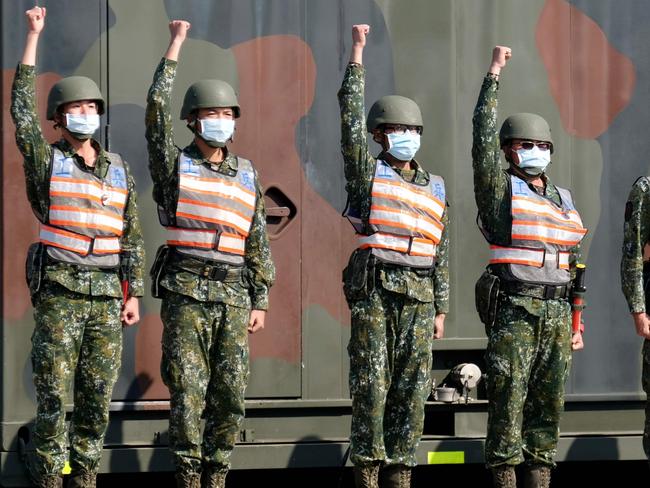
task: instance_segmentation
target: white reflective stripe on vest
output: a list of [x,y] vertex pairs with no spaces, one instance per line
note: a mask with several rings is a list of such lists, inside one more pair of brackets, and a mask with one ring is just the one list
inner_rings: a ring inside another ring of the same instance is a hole
[[518,196],[512,196],[512,214],[526,214],[551,219],[561,224],[578,228],[582,228],[583,226],[580,216],[575,210],[570,210],[565,213],[554,207],[549,204],[543,203],[534,200],[530,198]]
[[255,208],[256,196],[255,192],[246,189],[236,183],[213,178],[204,178],[189,176],[185,174],[180,174],[180,189],[230,199],[235,200],[244,205],[252,210]]
[[57,177],[53,176],[50,180],[50,196],[72,198],[80,198],[90,200],[103,205],[111,206],[122,209],[126,203],[128,191],[116,188],[108,187],[103,188],[100,184],[94,181]]
[[114,237],[103,237],[99,236],[94,239],[92,251],[93,254],[115,254],[121,252],[121,246],[118,238]]
[[372,196],[376,198],[383,198],[400,201],[407,202],[413,207],[423,210],[436,219],[441,221],[445,206],[444,203],[427,193],[414,189],[412,185],[406,186],[403,184],[379,178],[376,178],[373,183],[372,190]]
[[392,250],[416,256],[426,256],[428,257],[435,256],[436,248],[433,241],[417,238],[413,238],[383,233],[378,232],[369,236],[358,235],[359,246],[361,249],[368,248],[379,248]]
[[569,269],[569,257],[570,253],[562,251],[555,254],[547,252],[543,249],[534,249],[507,247],[492,245],[490,247],[491,255],[489,264],[518,264],[532,266],[541,268],[545,262],[550,262],[555,263],[557,268],[562,269]]
[[512,236],[513,242],[516,240],[532,240],[539,241],[566,246],[573,246],[579,243],[587,232],[586,229],[580,229],[558,225],[550,224],[538,221],[529,221],[513,220],[512,225]]
[[419,233],[428,237],[437,245],[440,241],[443,229],[441,224],[432,219],[428,218],[423,215],[415,213],[408,213],[404,210],[372,205],[371,208],[369,222],[371,225],[396,227],[408,230],[414,233]]
[[114,237],[100,237],[93,239],[82,235],[45,225],[41,225],[39,235],[40,242],[44,244],[63,249],[69,250],[79,254],[85,256],[92,250],[94,254],[115,254],[120,252],[121,248],[119,239]]
[[185,199],[179,199],[176,213],[177,217],[184,217],[189,219],[221,224],[238,230],[242,235],[247,236],[252,222],[252,214],[250,218],[235,211],[230,209],[224,208],[212,203],[196,201]]
[[241,255],[243,256],[245,253],[245,239],[237,234],[226,233],[222,233],[219,238],[218,251],[231,253]]
[[106,212],[100,210],[77,208],[69,206],[51,206],[49,212],[49,223],[53,225],[64,227],[73,227],[97,229],[121,235],[123,230],[123,220],[114,213]]
[[167,244],[175,246],[193,247],[209,249],[213,249],[215,246],[217,232],[214,230],[189,229],[168,227],[166,228],[167,238]]

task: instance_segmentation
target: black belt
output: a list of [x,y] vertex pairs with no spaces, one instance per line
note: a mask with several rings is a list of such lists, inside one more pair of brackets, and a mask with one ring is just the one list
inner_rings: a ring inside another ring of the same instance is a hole
[[514,294],[528,296],[541,299],[564,299],[568,298],[570,291],[570,285],[552,285],[530,284],[520,282],[500,280],[500,291],[501,291],[507,294]]
[[236,282],[240,281],[244,268],[240,266],[236,267],[221,263],[216,263],[190,257],[180,256],[177,252],[173,252],[170,257],[170,264],[181,270],[195,274],[211,280],[225,282]]
[[381,270],[403,270],[412,272],[419,276],[424,277],[428,276],[430,277],[434,275],[436,267],[435,266],[428,268],[420,268],[409,266],[404,266],[396,264],[387,263],[377,260],[375,266],[376,271],[378,272]]

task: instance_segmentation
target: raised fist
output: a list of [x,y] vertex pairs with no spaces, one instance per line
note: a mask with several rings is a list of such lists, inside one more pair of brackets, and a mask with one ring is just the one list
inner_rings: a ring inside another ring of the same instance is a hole
[[370,30],[370,26],[366,24],[360,24],[358,25],[354,25],[352,29],[352,33],[353,45],[363,47],[366,43],[366,37]]
[[507,62],[512,56],[512,51],[510,47],[504,46],[497,46],[493,49],[491,66],[496,68],[501,69],[505,66]]
[[169,24],[169,28],[172,40],[184,41],[189,30],[192,24],[184,20],[172,20]]
[[25,14],[27,18],[29,28],[29,32],[40,33],[44,27],[46,14],[46,9],[47,8],[43,7],[36,6],[31,9],[26,11]]

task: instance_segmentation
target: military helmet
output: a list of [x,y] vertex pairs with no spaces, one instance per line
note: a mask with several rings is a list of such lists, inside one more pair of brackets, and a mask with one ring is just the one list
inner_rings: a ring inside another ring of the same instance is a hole
[[104,112],[105,101],[97,85],[92,79],[82,76],[72,76],[61,79],[53,85],[49,93],[47,108],[47,120],[53,120],[58,109],[64,104],[81,100],[94,100],[98,105],[98,112],[101,116]]
[[551,143],[551,150],[553,144],[550,127],[545,119],[537,114],[529,113],[520,113],[509,116],[503,123],[499,132],[500,143],[502,147],[511,139],[526,139],[538,141],[542,141]]
[[374,103],[370,109],[367,120],[367,131],[371,132],[383,124],[399,124],[413,126],[423,126],[421,111],[416,103],[412,100],[402,96],[392,95],[382,97]]
[[187,89],[180,115],[180,119],[185,120],[195,110],[202,108],[223,107],[233,107],[235,119],[240,116],[240,107],[235,93],[231,85],[224,81],[213,79],[207,79],[196,82]]

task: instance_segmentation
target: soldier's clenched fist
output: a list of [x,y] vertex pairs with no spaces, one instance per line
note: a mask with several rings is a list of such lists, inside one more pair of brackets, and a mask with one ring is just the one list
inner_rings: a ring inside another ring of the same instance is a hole
[[189,30],[191,26],[189,22],[182,20],[172,20],[169,24],[169,28],[172,39],[175,39],[180,41],[184,41]]
[[40,33],[44,27],[45,20],[46,14],[46,8],[36,6],[31,9],[26,11],[25,14],[27,18],[28,23],[30,32]]
[[352,31],[353,45],[357,46],[364,47],[366,43],[366,37],[370,30],[370,26],[366,24],[353,25]]
[[504,46],[496,46],[493,50],[492,56],[492,60],[490,65],[489,72],[498,75],[503,67],[504,68],[507,62],[512,56],[512,51],[510,47]]

